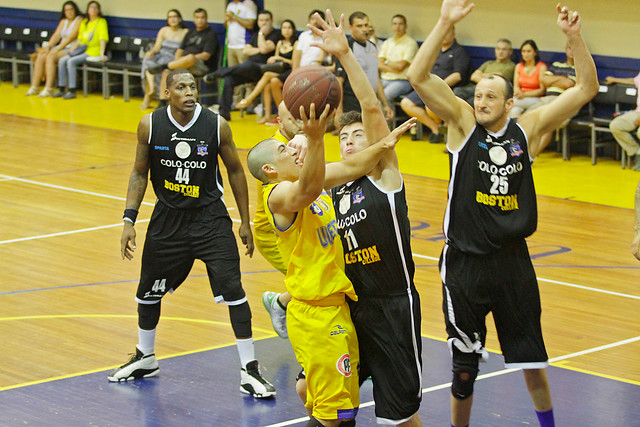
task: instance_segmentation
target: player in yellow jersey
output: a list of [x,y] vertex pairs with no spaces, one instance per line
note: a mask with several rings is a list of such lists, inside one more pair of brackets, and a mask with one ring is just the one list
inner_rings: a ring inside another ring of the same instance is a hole
[[292,297],[287,309],[287,318],[289,337],[298,360],[305,369],[307,384],[306,406],[314,413],[306,426],[323,426],[353,425],[359,402],[357,370],[358,360],[358,345],[346,298],[357,299],[351,283],[345,275],[342,247],[337,235],[335,215],[329,195],[323,190],[359,177],[371,170],[383,154],[394,147],[399,137],[416,122],[408,120],[383,140],[342,162],[325,165],[323,137],[328,119],[328,108],[316,119],[313,105],[308,120],[302,111],[304,133],[308,140],[306,157],[301,165],[299,151],[278,140],[270,139],[261,142],[250,151],[247,161],[252,174],[265,184],[263,191],[264,205],[269,221],[278,234],[278,247],[288,268],[284,283]]
[[[257,206],[253,222],[255,231],[254,240],[257,248],[263,257],[275,268],[286,275],[286,267],[276,243],[277,237],[269,221],[264,208],[263,197],[263,184],[257,180],[258,189],[257,194]],[[262,294],[263,303],[271,318],[273,327],[277,334],[282,338],[288,338],[286,323],[286,308],[291,298],[289,292],[279,293],[267,291]],[[286,108],[282,101],[278,108],[279,129],[271,138],[286,144],[292,143],[296,145],[296,139],[304,139],[306,144],[306,137],[302,135],[299,125]]]

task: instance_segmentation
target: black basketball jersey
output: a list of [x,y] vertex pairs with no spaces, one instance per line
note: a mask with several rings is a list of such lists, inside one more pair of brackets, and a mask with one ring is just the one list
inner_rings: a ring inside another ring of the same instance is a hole
[[406,295],[408,289],[414,289],[413,279],[415,269],[410,246],[410,230],[404,184],[398,191],[386,192],[378,188],[369,177],[365,176],[355,181],[332,189],[332,196],[338,229],[345,254],[345,270],[348,277],[352,282],[358,296]]
[[450,177],[448,200],[443,226],[447,243],[464,252],[476,254],[489,254],[517,239],[522,239],[532,234],[537,227],[537,206],[527,139],[525,133],[515,120],[509,120],[504,129],[496,134],[490,134],[482,126],[476,125],[460,149],[454,153],[450,153]]
[[197,104],[193,118],[184,128],[171,116],[170,107],[160,108],[151,114],[149,134],[150,177],[155,193],[159,200],[172,208],[185,209],[205,206],[221,198],[224,190],[218,163],[219,131],[219,115]]

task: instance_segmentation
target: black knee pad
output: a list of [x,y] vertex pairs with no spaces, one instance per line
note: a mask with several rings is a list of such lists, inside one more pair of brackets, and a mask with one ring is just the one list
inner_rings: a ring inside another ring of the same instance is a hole
[[305,427],[324,427],[317,419],[312,416],[311,416]]
[[470,372],[466,370],[458,369],[453,369],[453,377],[451,389],[451,393],[453,397],[459,400],[465,400],[473,394],[474,383],[477,376],[478,371]]
[[453,397],[459,400],[463,400],[469,397],[473,394],[474,383],[478,373],[478,367],[480,354],[474,353],[463,353],[454,346],[453,349],[453,377],[451,389],[451,393]]
[[138,304],[138,326],[142,329],[147,330],[151,330],[155,329],[159,321],[161,312],[161,303],[159,300],[157,303],[151,304]]
[[353,420],[343,421],[341,422],[339,426],[340,427],[355,427],[356,423],[355,419],[351,419]]
[[247,338],[252,336],[251,320],[252,314],[248,302],[245,302],[239,305],[228,305],[231,324],[236,338]]

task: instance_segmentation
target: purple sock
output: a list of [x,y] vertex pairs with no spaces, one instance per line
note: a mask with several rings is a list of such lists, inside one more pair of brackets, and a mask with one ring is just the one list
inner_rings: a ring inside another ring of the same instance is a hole
[[541,427],[555,427],[555,425],[553,413],[553,409],[550,409],[550,410],[542,412],[536,411],[537,416]]

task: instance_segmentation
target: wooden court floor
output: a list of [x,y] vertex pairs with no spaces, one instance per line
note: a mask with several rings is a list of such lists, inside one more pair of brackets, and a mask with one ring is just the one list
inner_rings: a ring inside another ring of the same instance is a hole
[[[71,118],[52,112],[53,121],[42,117],[39,110],[25,108],[22,94],[1,84],[0,93],[9,93],[8,103],[18,108],[0,113],[0,193],[0,355],[0,392],[106,370],[122,363],[136,344],[136,305],[133,298],[137,284],[141,249],[154,198],[150,186],[139,216],[136,258],[130,263],[119,258],[122,209],[135,149],[134,125],[123,131],[119,101],[87,98],[80,107],[59,101],[51,110],[70,108]],[[585,184],[600,183],[566,196],[539,195],[539,226],[528,242],[539,279],[543,309],[543,330],[552,366],[636,387],[640,386],[640,303],[638,272],[640,265],[630,254],[629,245],[633,228],[633,211],[617,187],[634,188],[640,174],[621,170],[612,159],[593,167],[581,158],[563,163],[556,153],[545,153],[540,160],[540,194],[562,193],[560,179],[553,179],[582,164]],[[410,173],[405,174],[416,272],[415,282],[422,299],[423,336],[440,342],[445,338],[441,309],[441,288],[436,263],[443,244],[441,229],[446,197],[446,159],[441,147],[413,143],[407,138],[400,143],[411,148]],[[203,266],[197,262],[186,284],[164,302],[156,349],[159,356],[167,357],[234,345],[226,307],[214,306]],[[254,337],[259,340],[275,337],[259,297],[265,289],[282,290],[282,277],[256,253],[253,258],[242,258],[243,283],[253,310]],[[252,143],[270,135],[274,129],[256,125],[252,116],[234,116],[232,126],[243,162]],[[82,125],[86,104],[108,109],[96,117],[95,126]],[[488,349],[500,351],[490,318]],[[233,220],[239,219],[230,192],[225,198]],[[250,200],[255,200],[255,187],[249,175]],[[609,178],[591,177],[609,169]],[[326,143],[335,156],[337,142]],[[115,126],[108,127],[111,112]]]

